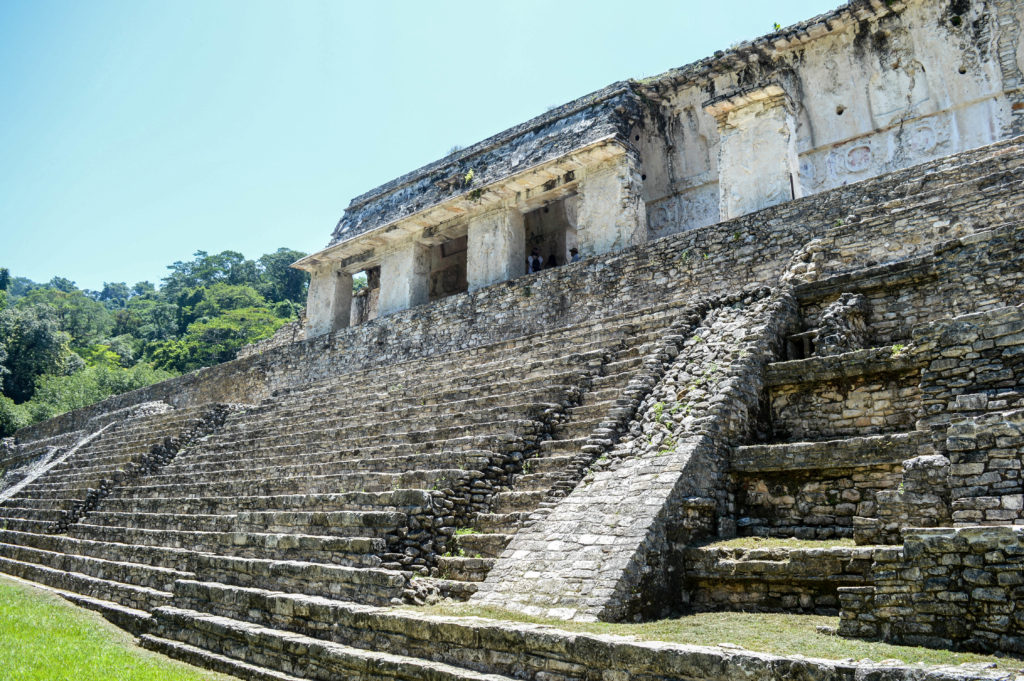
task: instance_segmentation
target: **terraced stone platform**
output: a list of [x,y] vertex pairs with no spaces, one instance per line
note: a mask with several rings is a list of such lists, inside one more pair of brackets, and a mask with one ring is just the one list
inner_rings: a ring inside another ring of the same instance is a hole
[[[1024,371],[1024,140],[1016,138],[624,250],[475,290],[331,334],[276,348],[81,410],[19,433],[0,450],[0,571],[53,588],[136,633],[148,647],[250,679],[466,679],[687,678],[926,679],[1007,678],[999,672],[885,668],[561,633],[541,627],[422,615],[399,608],[449,598],[561,618],[620,620],[699,610],[743,609],[840,615],[845,634],[1020,652],[1020,598],[1009,560],[1024,518],[1020,481]],[[972,594],[971,579],[992,599],[981,614],[957,601],[956,616],[986,626],[984,637],[953,636],[922,608],[913,570],[971,556],[977,564],[944,575],[950,593]],[[710,544],[739,536],[777,541],[766,550]],[[951,525],[998,526],[993,536]],[[899,610],[886,609],[889,593],[900,593]]]

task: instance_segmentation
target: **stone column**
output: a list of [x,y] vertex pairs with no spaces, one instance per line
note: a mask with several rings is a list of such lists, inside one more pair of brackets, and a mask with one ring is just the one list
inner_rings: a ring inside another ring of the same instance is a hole
[[523,215],[514,208],[500,208],[471,219],[468,226],[467,267],[468,291],[474,291],[492,284],[512,279],[525,274],[525,229]]
[[384,256],[381,263],[381,280],[378,306],[379,316],[383,316],[429,302],[429,293],[430,252],[429,247],[414,241],[410,241]]
[[312,271],[307,296],[306,319],[306,336],[310,338],[326,334],[348,326],[351,312],[352,288],[352,275],[343,271],[333,262],[321,263],[318,268]]
[[647,242],[647,228],[645,206],[643,201],[641,176],[635,160],[628,152],[593,170],[588,170],[579,185],[577,200],[573,202],[575,211],[568,211],[571,220],[574,212],[578,248],[581,256],[585,257],[618,250]]
[[725,220],[759,210],[801,196],[796,145],[796,120],[792,102],[780,85],[770,84],[722,96],[705,103],[705,110],[717,119],[720,136],[719,171],[720,220]]

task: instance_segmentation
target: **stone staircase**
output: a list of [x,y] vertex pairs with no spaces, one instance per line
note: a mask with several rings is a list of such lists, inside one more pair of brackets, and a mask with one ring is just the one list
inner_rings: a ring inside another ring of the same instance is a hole
[[[666,285],[662,302],[623,310],[598,309],[587,321],[517,338],[347,373],[335,369],[303,386],[282,390],[255,404],[155,411],[109,419],[73,433],[21,444],[2,460],[42,462],[30,475],[6,475],[0,509],[0,571],[45,584],[139,634],[147,647],[247,678],[557,678],[590,674],[583,652],[553,674],[545,658],[523,672],[516,651],[543,649],[545,637],[448,619],[429,619],[386,607],[449,595],[464,599],[498,573],[495,560],[526,561],[513,548],[564,515],[579,497],[618,493],[601,511],[651,523],[614,531],[644,544],[609,570],[618,580],[632,559],[635,594],[664,607],[836,613],[837,589],[866,583],[872,552],[898,542],[901,527],[945,523],[943,500],[928,497],[940,468],[926,417],[933,399],[922,390],[923,357],[914,347],[915,329],[950,316],[1016,304],[1022,286],[1020,225],[990,217],[1015,205],[1024,171],[1017,142],[930,165],[923,181],[908,172],[851,203],[860,217],[821,231],[795,258],[783,285],[706,298]],[[971,213],[972,224],[949,223],[943,216],[1009,194],[1012,202]],[[656,489],[678,523],[662,536],[658,509],[646,508]],[[997,516],[980,494],[957,509],[963,518]],[[785,541],[754,549],[710,542],[735,535]],[[792,313],[784,348],[766,364],[754,354],[774,352],[777,329]],[[668,561],[671,595],[645,582]],[[751,281],[763,281],[767,259],[736,268]],[[685,490],[660,477],[681,471],[689,476]],[[566,533],[594,546],[595,538],[566,523]],[[828,212],[847,194],[845,189],[822,199]],[[706,254],[692,268],[712,267]],[[719,363],[732,373],[708,372]],[[938,217],[913,223],[930,210]]]

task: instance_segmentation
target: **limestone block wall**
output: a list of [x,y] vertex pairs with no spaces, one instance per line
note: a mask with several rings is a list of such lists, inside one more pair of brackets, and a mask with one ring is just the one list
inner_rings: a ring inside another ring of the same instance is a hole
[[952,421],[946,432],[946,449],[950,464],[949,484],[952,498],[952,520],[958,525],[984,525],[1005,524],[1024,525],[1024,479],[1021,468],[1024,457],[1024,410],[1016,409]]
[[987,652],[1024,653],[1024,614],[1019,605],[1024,597],[1024,576],[1020,570],[1024,553],[1024,527],[1003,526],[908,530],[902,548],[877,549],[873,555],[872,586],[845,588],[839,590],[842,607],[839,631],[841,635],[877,639],[903,644]]
[[836,592],[838,586],[860,586],[869,584],[873,552],[871,548],[844,547],[785,549],[775,548],[686,548],[681,550],[680,559],[684,572],[683,603],[696,611],[732,610],[736,611],[801,612],[825,614],[838,613],[839,602]]
[[909,372],[861,376],[817,383],[776,386],[769,391],[769,438],[774,441],[795,441],[822,440],[861,435],[889,433],[914,429],[920,397],[918,385],[918,372]]

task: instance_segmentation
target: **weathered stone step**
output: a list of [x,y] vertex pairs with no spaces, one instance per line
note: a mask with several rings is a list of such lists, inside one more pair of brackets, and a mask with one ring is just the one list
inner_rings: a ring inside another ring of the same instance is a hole
[[917,456],[919,447],[930,442],[928,433],[923,431],[910,432],[824,441],[741,446],[736,449],[731,462],[731,470],[744,473],[797,470],[826,470],[901,463],[905,460]]
[[119,527],[139,527],[186,531],[221,532],[231,532],[239,529],[234,515],[177,514],[171,513],[112,512],[106,511],[88,514],[88,522],[93,525]]
[[887,346],[853,351],[841,354],[771,363],[766,366],[764,376],[767,387],[803,384],[846,379],[875,374],[913,371],[920,368],[919,359],[909,354],[894,353],[892,346]]
[[410,577],[409,573],[378,568],[360,568],[299,561],[281,561],[200,554],[196,558],[196,573],[199,580],[239,586],[306,594],[373,605],[387,605],[400,602]]
[[67,572],[78,573],[89,576],[162,591],[172,591],[174,580],[194,578],[194,574],[190,572],[150,565],[124,562],[95,557],[61,553],[23,546],[0,543],[0,557],[24,563],[32,563]]
[[384,552],[386,545],[382,538],[354,536],[333,536],[298,533],[238,532],[207,532],[152,528],[116,527],[79,523],[69,528],[69,537],[77,540],[131,545],[132,550],[148,548],[165,548],[277,560],[302,560],[360,567],[377,567],[382,563],[376,554]]
[[502,513],[532,511],[545,499],[545,492],[541,491],[510,491],[508,492],[501,492],[494,495],[491,505],[491,510],[495,513]]
[[481,532],[503,534],[513,534],[528,521],[531,511],[515,511],[506,513],[477,513],[473,521],[474,528]]
[[443,578],[458,581],[481,582],[486,579],[487,574],[494,565],[495,559],[493,558],[454,556],[438,556],[437,561],[438,572]]
[[300,511],[248,511],[237,514],[236,525],[239,531],[289,532],[299,530],[310,530],[322,535],[345,536],[378,537],[394,531],[397,527],[405,527],[409,519],[405,513],[398,512],[348,511],[318,512]]
[[540,443],[540,451],[546,455],[551,454],[560,454],[573,456],[579,453],[581,447],[587,443],[588,437],[576,437],[568,439],[556,439],[544,441]]
[[59,589],[78,593],[103,600],[110,601],[138,610],[150,610],[171,603],[172,593],[128,584],[26,562],[0,557],[0,571],[24,579],[44,584]]
[[[521,442],[518,436],[504,436],[468,434],[459,437],[417,442],[404,442],[393,439],[363,444],[353,440],[329,445],[322,445],[315,450],[316,455],[333,459],[362,458],[368,455],[384,459],[403,456],[455,453],[470,456],[486,452],[493,455],[495,445]],[[221,448],[213,452],[204,448],[190,451],[176,458],[171,469],[175,470],[195,464],[212,466],[231,464],[242,460],[255,463],[289,456],[293,461],[298,457],[307,457],[312,450],[308,444],[297,442],[263,447],[256,450],[249,449],[240,441],[235,449]]]
[[388,509],[411,513],[424,512],[434,507],[433,491],[417,489],[401,489],[382,492],[354,492],[331,494],[299,494],[268,496],[237,496],[118,498],[109,497],[102,502],[97,511],[168,513],[230,514],[247,511],[370,511]]
[[546,411],[557,408],[555,403],[505,403],[500,406],[462,412],[448,411],[441,413],[423,408],[405,417],[376,412],[363,412],[338,418],[311,419],[293,426],[276,420],[260,431],[247,433],[245,440],[247,446],[254,448],[299,440],[304,442],[335,441],[344,439],[354,434],[362,436],[393,436],[402,437],[409,433],[432,430],[431,426],[450,420],[456,420],[465,427],[486,427],[501,423],[509,423],[517,427],[541,419]]
[[114,493],[121,498],[150,497],[154,496],[177,497],[192,494],[199,496],[260,495],[269,496],[307,492],[316,494],[342,490],[374,492],[402,489],[417,489],[426,490],[457,486],[459,481],[476,479],[483,476],[479,470],[439,469],[430,471],[412,471],[404,473],[346,473],[273,479],[237,479],[225,482],[190,484],[186,482],[161,485],[142,484],[115,489]]
[[533,491],[547,491],[554,483],[558,481],[560,471],[548,472],[533,472],[533,466],[530,473],[514,475],[512,479],[512,488],[516,491],[522,492]]
[[524,469],[530,473],[561,473],[567,466],[571,464],[574,458],[572,455],[552,454],[554,455],[536,456],[526,460],[524,463]]
[[833,615],[838,612],[839,604],[837,589],[842,586],[861,586],[870,582],[874,547],[824,545],[817,548],[814,541],[802,541],[791,547],[780,546],[768,548],[704,547],[684,548],[680,554],[686,604],[697,610],[740,610],[744,611],[810,613]]
[[513,534],[485,533],[456,534],[454,538],[455,551],[462,551],[465,557],[471,557],[494,558],[498,557],[512,538]]
[[113,542],[88,540],[62,535],[46,535],[0,530],[0,542],[58,553],[92,557],[119,562],[141,564],[184,572],[192,572],[193,550],[158,546],[150,546]]
[[396,409],[410,406],[437,405],[444,406],[451,403],[494,395],[511,395],[528,390],[542,390],[560,386],[574,386],[591,374],[585,363],[570,365],[529,361],[529,356],[513,355],[505,359],[506,366],[499,371],[476,372],[471,376],[461,376],[453,370],[454,365],[439,367],[432,372],[424,367],[417,367],[414,374],[408,375],[401,380],[422,376],[434,379],[439,375],[444,381],[429,380],[418,384],[403,383],[382,391],[380,387],[387,380],[375,376],[369,385],[361,386],[347,381],[326,391],[315,389],[302,394],[283,397],[249,412],[239,415],[228,424],[228,433],[273,415],[291,419],[327,410],[337,413],[361,412],[365,410],[377,411],[391,407]]
[[370,448],[395,441],[412,444],[423,444],[470,436],[500,436],[531,437],[542,431],[543,427],[539,421],[530,419],[510,418],[506,420],[499,420],[461,425],[445,425],[456,421],[432,421],[428,424],[419,424],[417,430],[396,430],[392,432],[377,432],[371,425],[362,430],[355,427],[339,434],[329,431],[311,433],[308,438],[300,438],[283,432],[272,442],[245,441],[237,443],[231,450],[234,456],[239,457],[270,447],[277,447],[283,444],[301,447],[306,451],[317,448],[329,449],[337,447],[339,440],[350,447]]
[[[156,646],[153,636],[170,640],[188,639],[202,644],[203,649],[248,663],[278,669],[289,669],[300,674],[302,678],[329,681],[340,678],[399,679],[428,679],[432,681],[511,681],[511,677],[475,672],[461,667],[383,652],[365,650],[228,618],[179,608],[165,607],[155,613],[155,631],[146,644]],[[177,648],[164,646],[163,650],[173,654],[178,652]]]
[[176,466],[163,468],[159,474],[145,477],[145,484],[164,484],[190,481],[194,483],[226,481],[242,474],[249,477],[262,475],[284,477],[333,474],[347,471],[360,472],[397,472],[409,470],[427,470],[458,467],[478,469],[486,467],[496,456],[489,452],[455,452],[429,453],[392,457],[364,457],[353,457],[332,452],[312,452],[297,463],[294,457],[278,457],[238,463],[240,469],[230,468],[221,463],[213,465],[183,461]]
[[[316,430],[331,427],[337,428],[351,422],[365,422],[371,419],[391,421],[400,420],[410,421],[419,417],[439,416],[486,411],[496,404],[525,407],[547,402],[559,402],[565,399],[565,393],[574,391],[577,381],[560,382],[552,380],[532,385],[521,381],[488,386],[485,394],[461,395],[459,391],[441,392],[426,390],[414,396],[398,398],[386,394],[377,399],[364,395],[349,408],[339,404],[336,400],[315,402],[307,409],[298,410],[278,409],[240,417],[225,428],[218,440],[243,433],[253,436],[260,436],[273,430],[277,423],[299,431],[306,429]],[[579,372],[574,372],[572,378],[578,377]]]
[[62,517],[64,509],[51,504],[51,508],[35,508],[18,505],[14,506],[5,505],[0,507],[0,525],[2,525],[4,520],[8,518],[15,519],[25,519],[54,522]]
[[303,681],[305,679],[262,667],[184,643],[143,633],[139,637],[139,642],[142,647],[193,665],[251,681]]

